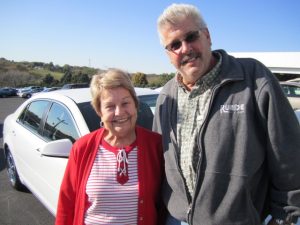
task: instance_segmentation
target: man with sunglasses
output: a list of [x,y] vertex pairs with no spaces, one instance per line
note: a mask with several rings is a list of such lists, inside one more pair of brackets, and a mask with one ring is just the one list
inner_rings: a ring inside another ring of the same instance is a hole
[[157,102],[153,129],[163,135],[166,178],[163,188],[163,199],[170,213],[167,224],[212,225],[230,224],[239,225],[261,225],[268,215],[273,216],[268,225],[285,224],[292,224],[297,221],[300,211],[300,131],[297,119],[277,80],[265,66],[253,59],[240,59],[230,56],[223,50],[211,50],[211,37],[207,26],[196,7],[184,4],[173,4],[166,9],[158,19],[158,30],[161,42],[171,62],[177,70],[176,76],[163,87]]

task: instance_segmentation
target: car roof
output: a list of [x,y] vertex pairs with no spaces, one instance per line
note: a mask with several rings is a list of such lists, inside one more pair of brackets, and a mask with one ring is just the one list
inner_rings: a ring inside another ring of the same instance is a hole
[[296,78],[292,79],[286,81],[290,82],[300,82],[300,78],[298,77],[299,78]]
[[[38,95],[34,95],[34,98],[42,98],[40,97],[47,98],[51,98],[61,100],[66,97],[73,100],[74,102],[79,103],[91,101],[91,95],[90,88],[78,88],[76,89],[61,89],[50,92],[39,93]],[[160,94],[158,92],[149,88],[140,88],[136,87],[135,89],[137,96],[150,95]]]
[[135,87],[135,91],[138,97],[139,96],[146,95],[159,94],[159,92],[151,89],[149,88],[145,88]]
[[50,92],[41,92],[38,94],[33,96],[32,98],[48,98],[55,99],[63,101],[66,98],[70,99],[77,103],[79,103],[91,101],[91,94],[89,88],[79,88],[77,89],[61,89]]

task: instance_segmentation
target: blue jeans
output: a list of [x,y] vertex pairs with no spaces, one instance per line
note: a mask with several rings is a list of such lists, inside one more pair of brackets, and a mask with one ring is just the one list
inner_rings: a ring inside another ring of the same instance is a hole
[[[166,224],[164,225],[188,225],[188,223],[180,221],[173,217],[174,216],[169,215],[167,218]],[[260,225],[265,225],[268,224],[264,222]]]
[[166,222],[166,225],[188,225],[188,223],[180,221],[173,217],[174,216],[169,215]]

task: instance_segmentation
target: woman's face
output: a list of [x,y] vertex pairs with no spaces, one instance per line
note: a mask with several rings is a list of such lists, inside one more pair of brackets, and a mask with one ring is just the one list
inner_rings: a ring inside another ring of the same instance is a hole
[[137,109],[133,98],[128,90],[122,87],[118,87],[111,89],[104,89],[102,92],[100,97],[101,103],[100,109],[101,119],[104,124],[104,127],[108,130],[111,135],[124,138],[126,135],[130,135],[135,132],[135,128],[137,117]]

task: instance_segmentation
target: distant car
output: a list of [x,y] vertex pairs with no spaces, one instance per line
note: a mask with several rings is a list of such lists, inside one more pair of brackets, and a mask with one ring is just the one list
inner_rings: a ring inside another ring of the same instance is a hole
[[70,84],[67,84],[63,85],[62,89],[69,89],[80,88],[84,88],[89,87],[89,84],[87,83],[74,83]]
[[292,82],[286,81],[288,82],[280,82],[280,84],[291,105],[294,110],[299,109],[300,109],[300,83],[296,82]]
[[0,88],[0,97],[4,97],[15,96],[17,95],[17,90],[13,88],[7,87],[2,87],[4,88]]
[[61,87],[52,87],[48,88],[44,88],[44,90],[40,92],[49,92],[61,89]]
[[51,92],[56,90],[60,90],[62,88],[60,87],[51,87],[49,88],[45,88],[41,91],[40,92],[32,93],[32,96],[38,94],[47,92]]
[[[10,184],[16,189],[22,189],[24,184],[42,203],[55,216],[57,205],[59,190],[71,147],[73,142],[84,135],[99,128],[100,124],[100,119],[95,112],[90,103],[91,97],[89,88],[80,89],[58,90],[53,92],[41,93],[33,96],[27,100],[13,113],[6,117],[3,127],[3,145]],[[140,101],[138,113],[138,124],[147,128],[151,129],[153,118],[153,114],[148,104],[153,104],[156,100],[158,96],[157,92],[142,88],[136,88],[135,90]]]
[[33,95],[32,94],[43,91],[44,89],[43,87],[37,86],[30,86],[25,88],[19,89],[19,90],[17,94],[19,94],[17,95],[23,98],[29,98]]

